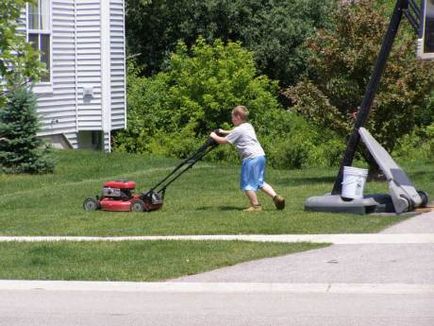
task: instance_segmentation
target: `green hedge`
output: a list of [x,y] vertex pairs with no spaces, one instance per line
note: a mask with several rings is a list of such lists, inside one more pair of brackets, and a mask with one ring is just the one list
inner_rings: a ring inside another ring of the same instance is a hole
[[[270,80],[265,76],[257,76],[252,53],[243,48],[239,43],[230,42],[226,44],[219,40],[209,45],[201,37],[191,49],[180,43],[176,52],[172,54],[166,70],[148,78],[140,76],[140,69],[131,62],[128,66],[128,130],[119,132],[115,137],[115,150],[125,152],[148,153],[185,158],[205,141],[211,131],[217,128],[230,128],[229,122],[232,108],[241,103],[249,108],[251,121],[266,152],[272,166],[283,168],[299,168],[317,164],[328,165],[336,163],[336,156],[340,155],[342,144],[331,132],[318,131],[297,114],[286,111],[278,101],[278,87],[276,82]],[[221,146],[209,155],[208,159],[232,162],[239,161],[236,152],[228,146]]]

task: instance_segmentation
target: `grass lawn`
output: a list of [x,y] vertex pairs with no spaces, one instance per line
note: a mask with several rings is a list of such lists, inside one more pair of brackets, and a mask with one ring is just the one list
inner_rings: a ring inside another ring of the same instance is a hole
[[127,242],[81,242],[71,243],[63,242],[41,243],[0,243],[0,279],[73,280],[132,281],[156,281],[194,274],[250,260],[287,254],[321,247],[325,245],[301,243],[291,244],[259,243],[232,241],[129,241]]
[[[238,187],[239,166],[200,162],[167,189],[163,209],[149,213],[84,212],[81,205],[85,198],[99,193],[103,182],[120,178],[136,180],[139,191],[146,191],[165,176],[178,164],[178,160],[115,153],[109,154],[86,151],[58,151],[56,155],[58,162],[55,174],[34,176],[26,175],[0,175],[0,236],[47,235],[113,236],[191,234],[248,234],[323,233],[376,232],[391,224],[403,220],[405,216],[365,216],[342,214],[304,212],[304,201],[308,196],[321,195],[331,190],[337,169],[315,169],[295,171],[267,170],[267,180],[286,198],[287,206],[284,211],[277,211],[269,198],[260,197],[265,211],[258,213],[246,213],[241,210],[247,206],[247,201]],[[85,243],[57,242],[53,243],[0,243],[0,278],[9,279],[117,280],[146,281],[162,280],[205,271],[245,261],[291,253],[323,246],[316,244],[288,244],[211,241],[201,242],[178,241],[132,242],[109,243],[105,242]],[[434,166],[419,163],[402,165],[419,188],[433,194]],[[366,192],[387,192],[386,183],[367,183]]]
[[[108,154],[86,151],[57,151],[56,155],[58,160],[56,171],[53,175],[32,176],[28,175],[0,175],[0,235],[6,236],[17,235],[95,235],[104,236],[194,234],[255,234],[376,232],[391,224],[403,220],[406,216],[371,216],[310,212],[304,212],[304,201],[308,196],[321,195],[331,190],[338,169],[317,169],[289,171],[267,169],[267,179],[286,199],[286,209],[277,212],[270,199],[259,194],[265,211],[258,213],[241,212],[248,204],[238,185],[239,166],[215,163],[200,162],[167,188],[163,209],[149,213],[84,212],[81,205],[85,198],[99,193],[104,181],[122,178],[135,180],[139,191],[147,190],[170,172],[180,161],[163,158],[150,158],[144,156],[114,153]],[[417,187],[430,193],[434,193],[434,165],[417,163],[403,166]],[[364,193],[387,192],[386,182],[369,182]]]

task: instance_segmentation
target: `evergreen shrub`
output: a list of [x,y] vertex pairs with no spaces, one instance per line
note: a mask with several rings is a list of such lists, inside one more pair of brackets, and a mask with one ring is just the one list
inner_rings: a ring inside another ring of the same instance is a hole
[[29,90],[25,88],[19,88],[8,94],[6,106],[2,109],[0,107],[0,170],[6,173],[46,173],[53,172],[55,164],[53,160],[50,156],[50,148],[44,145],[42,139],[37,137],[37,133],[40,127],[38,117],[36,111],[36,99],[34,94]]

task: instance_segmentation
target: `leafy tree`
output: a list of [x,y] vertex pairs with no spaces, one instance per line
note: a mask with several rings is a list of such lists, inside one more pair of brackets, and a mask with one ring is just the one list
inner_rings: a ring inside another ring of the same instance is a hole
[[[316,124],[336,131],[344,138],[351,131],[354,121],[354,116],[362,99],[388,23],[385,12],[376,6],[374,0],[362,0],[342,5],[335,14],[333,28],[319,30],[307,43],[310,53],[309,62],[311,70],[310,76],[287,90],[286,95],[294,104],[293,110],[301,113]],[[431,92],[434,87],[434,66],[432,62],[420,62],[415,59],[415,36],[404,29],[409,27],[404,23],[392,50],[366,126],[388,151],[392,151],[398,139],[412,131],[419,120],[417,111],[428,107],[427,103]]]
[[272,79],[278,80],[287,85],[293,83],[302,72],[306,70],[305,50],[302,45],[306,37],[312,34],[316,28],[324,27],[328,21],[329,13],[333,9],[335,0],[325,0],[321,1],[311,0],[192,0],[126,0],[126,20],[128,52],[132,55],[138,54],[138,63],[145,66],[145,74],[150,75],[161,70],[169,52],[174,51],[179,40],[183,40],[188,46],[192,45],[201,34],[209,43],[216,39],[239,41],[248,49],[254,52],[254,58],[260,73],[265,74]]
[[5,104],[6,98],[6,92],[3,91],[4,88],[10,91],[20,87],[30,80],[37,81],[43,72],[43,66],[40,62],[38,53],[34,50],[30,44],[26,42],[26,38],[24,34],[18,32],[19,26],[25,24],[20,18],[20,14],[26,3],[34,1],[14,0],[2,0],[0,3],[0,91],[0,107]]
[[19,88],[8,94],[6,107],[0,111],[0,168],[3,172],[10,173],[45,173],[54,171],[54,163],[48,155],[49,151],[49,147],[42,147],[43,143],[42,139],[36,136],[39,129],[38,118],[36,112],[36,99],[34,95],[31,91],[24,88]]
[[[241,47],[239,43],[229,42],[225,45],[221,40],[216,40],[210,45],[201,37],[190,50],[183,42],[178,45],[176,52],[172,54],[166,70],[148,78],[140,76],[140,70],[130,62],[127,84],[128,102],[128,129],[117,134],[115,138],[115,149],[119,151],[160,154],[170,156],[185,157],[191,154],[208,136],[211,131],[220,127],[229,128],[231,110],[235,105],[242,104],[249,108],[251,120],[273,166],[288,168],[297,168],[313,164],[334,164],[336,152],[343,150],[331,135],[330,142],[326,142],[320,137],[330,133],[315,130],[296,114],[285,111],[280,105],[277,99],[278,91],[277,83],[269,80],[266,76],[257,76],[252,53]],[[211,159],[233,161],[238,160],[236,153],[228,146],[221,146],[208,157]]]

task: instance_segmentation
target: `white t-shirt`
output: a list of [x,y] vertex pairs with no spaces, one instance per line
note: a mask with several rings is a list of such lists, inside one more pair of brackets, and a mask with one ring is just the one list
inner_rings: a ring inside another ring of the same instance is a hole
[[231,144],[235,145],[237,149],[242,160],[249,158],[253,158],[259,156],[263,156],[266,154],[257,139],[255,131],[253,127],[250,123],[245,122],[241,124],[236,127],[225,137]]

